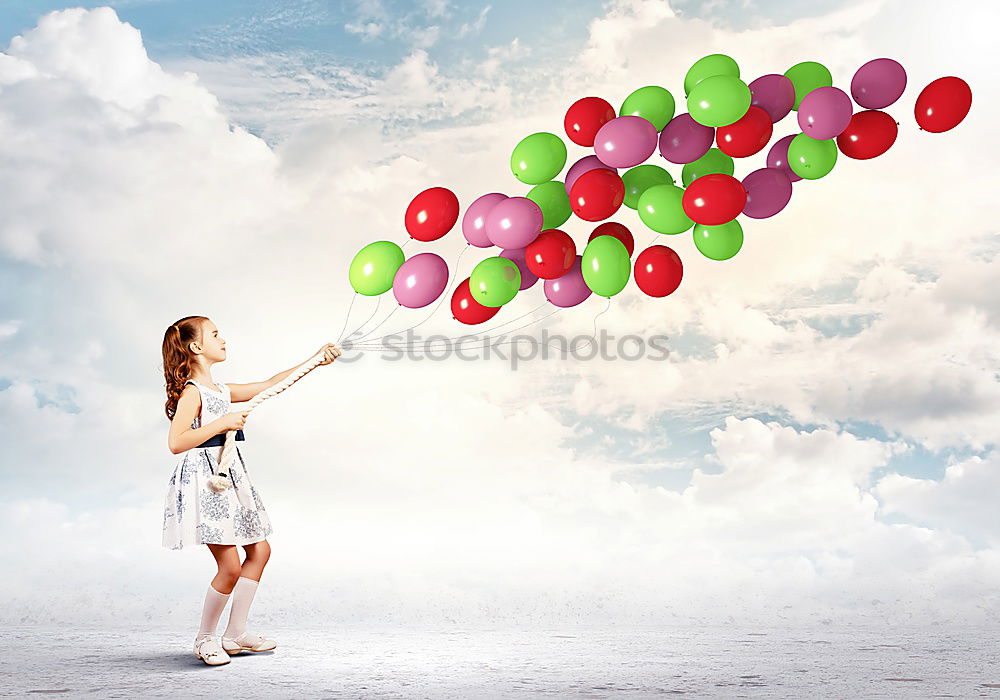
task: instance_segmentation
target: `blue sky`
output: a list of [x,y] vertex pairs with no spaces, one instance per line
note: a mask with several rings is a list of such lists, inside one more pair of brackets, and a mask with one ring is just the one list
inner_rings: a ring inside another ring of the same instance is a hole
[[[369,16],[363,7],[372,3],[307,1],[299,0],[277,3],[265,0],[204,2],[197,0],[174,0],[128,1],[120,2],[81,2],[82,7],[113,6],[121,18],[140,29],[150,55],[158,61],[183,56],[222,58],[280,52],[298,52],[335,56],[340,60],[383,63],[398,62],[408,48],[406,42],[383,37],[366,39],[344,26],[368,16],[373,21],[406,21],[413,27],[441,22],[420,2],[383,2],[387,19]],[[450,56],[474,52],[484,44],[507,43],[517,36],[544,56],[546,48],[582,42],[587,23],[602,5],[595,0],[572,2],[558,0],[541,4],[524,0],[493,3],[450,3],[443,24],[447,28],[430,54],[446,63]],[[8,37],[31,27],[40,14],[66,5],[48,2],[26,2],[0,10],[0,31]],[[474,24],[485,9],[488,19],[478,34],[456,39],[450,33],[465,24]]]
[[[109,6],[115,8],[121,18],[142,31],[148,52],[156,60],[185,56],[226,58],[235,55],[256,55],[273,51],[329,54],[358,61],[395,62],[404,55],[405,43],[383,39],[365,40],[344,26],[364,15],[364,7],[373,3],[324,0],[292,0],[278,3],[267,0],[125,0],[117,2],[79,2],[73,6],[88,7]],[[603,7],[599,0],[553,0],[542,3],[525,0],[505,0],[501,2],[449,2],[444,26],[452,30],[475,22],[486,7],[488,20],[476,36],[457,39],[444,30],[440,43],[431,50],[432,55],[446,63],[449,57],[474,52],[483,45],[505,44],[517,36],[543,57],[548,49],[583,43],[587,24]],[[819,15],[839,5],[833,0],[797,4],[771,0],[749,4],[741,1],[707,2],[688,0],[674,3],[674,10],[685,16],[707,18],[727,26],[744,27],[758,21],[784,23],[809,15]],[[68,5],[30,0],[6,5],[0,12],[0,35],[10,37],[32,27],[39,15]],[[382,3],[390,20],[405,18],[414,27],[439,21],[426,8],[436,3],[390,1]]]

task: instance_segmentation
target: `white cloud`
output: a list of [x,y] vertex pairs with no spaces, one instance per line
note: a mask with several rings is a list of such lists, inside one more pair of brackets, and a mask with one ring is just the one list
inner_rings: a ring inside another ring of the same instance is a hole
[[[247,459],[278,528],[270,539],[277,565],[267,571],[270,597],[257,618],[295,625],[306,619],[455,619],[505,623],[575,619],[687,624],[724,621],[738,609],[742,624],[813,624],[845,615],[881,622],[982,622],[993,618],[976,603],[1000,581],[996,550],[973,551],[960,536],[906,525],[887,525],[875,519],[876,502],[866,491],[869,473],[887,459],[893,447],[829,431],[800,432],[754,420],[732,420],[713,434],[713,454],[722,470],[719,474],[698,473],[684,493],[638,488],[618,480],[600,460],[570,460],[545,438],[564,430],[539,411],[509,419],[503,427],[524,436],[523,446],[508,441],[506,450],[487,450],[457,426],[440,436],[452,460],[418,456],[416,446],[433,421],[403,405],[409,421],[369,459],[329,461],[331,445],[339,455],[357,453],[349,440],[306,446],[303,451],[312,473],[289,484],[291,464],[278,473],[271,467],[285,450],[253,446]],[[30,546],[36,555],[17,577],[5,577],[0,586],[22,620],[51,620],[65,598],[105,594],[102,609],[70,609],[63,620],[111,620],[140,608],[142,586],[154,620],[184,606],[178,591],[191,590],[209,554],[158,550],[158,501],[93,513],[71,513],[65,505],[38,497],[0,505],[0,523],[25,532],[24,539],[4,542],[6,557]],[[102,577],[76,581],[74,591],[39,600],[31,593],[55,567],[104,571],[115,579],[110,590]],[[495,424],[500,414],[472,402],[458,408],[478,411],[480,419]],[[424,414],[442,410],[440,405],[420,400]],[[307,438],[319,429],[308,424],[294,430]]]
[[352,34],[360,35],[362,38],[370,41],[382,35],[384,29],[384,25],[374,22],[349,22],[344,25],[345,30]]
[[901,514],[934,528],[974,537],[988,542],[995,548],[1000,541],[1000,528],[995,499],[983,494],[996,494],[1000,485],[1000,470],[995,452],[984,458],[976,456],[950,464],[946,469],[943,480],[921,479],[899,474],[890,474],[880,479],[875,492],[883,502],[884,513]]
[[476,19],[472,22],[463,23],[460,27],[457,34],[460,38],[469,35],[476,35],[480,34],[485,26],[487,17],[492,5],[487,5],[480,10]]
[[440,34],[440,26],[436,24],[427,24],[426,21],[438,21],[446,19],[450,16],[448,0],[427,0],[405,12],[396,9],[388,10],[380,0],[358,0],[352,21],[345,23],[344,27],[347,32],[357,35],[367,42],[383,39],[403,41],[414,48],[428,48],[436,44]]
[[424,6],[428,15],[435,17],[444,16],[448,14],[449,0],[424,0]]
[[5,340],[16,335],[21,325],[22,321],[20,320],[13,320],[0,323],[0,340]]

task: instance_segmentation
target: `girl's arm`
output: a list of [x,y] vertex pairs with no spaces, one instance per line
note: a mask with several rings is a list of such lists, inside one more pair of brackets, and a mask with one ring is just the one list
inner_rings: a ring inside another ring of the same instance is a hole
[[178,454],[195,447],[223,430],[220,424],[221,419],[217,419],[196,429],[189,428],[198,412],[201,400],[198,388],[188,385],[183,391],[178,401],[168,434],[168,447],[173,454]]
[[264,381],[244,384],[227,384],[230,392],[231,402],[236,403],[248,401],[261,392],[282,381],[288,376],[303,363],[299,363],[291,368],[279,373]]
[[[228,384],[232,404],[251,400],[254,396],[289,377],[297,368],[309,361],[313,356],[287,370],[275,375],[269,379],[261,382],[242,384]],[[335,344],[327,343],[320,347],[316,354],[323,352],[324,358],[318,365],[328,365],[342,352]]]

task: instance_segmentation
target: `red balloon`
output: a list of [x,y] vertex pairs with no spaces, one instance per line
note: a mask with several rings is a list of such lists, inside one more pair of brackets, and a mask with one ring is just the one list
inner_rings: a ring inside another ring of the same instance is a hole
[[593,147],[597,131],[606,123],[616,117],[614,108],[604,99],[597,97],[584,97],[577,101],[568,109],[564,119],[564,128],[569,138],[576,144],[587,147]]
[[621,206],[624,200],[625,189],[623,181],[616,171],[603,168],[595,168],[580,175],[572,186],[570,193],[571,210],[580,218],[589,221],[601,221],[613,215]]
[[886,152],[893,144],[896,139],[898,131],[896,121],[885,112],[874,110],[866,110],[854,114],[846,129],[837,138],[837,144],[840,151],[850,158],[862,160],[876,157]]
[[687,216],[698,224],[710,226],[729,222],[742,212],[746,204],[747,194],[741,182],[732,176],[719,173],[713,173],[696,178],[685,190],[682,200],[682,207]]
[[443,187],[432,187],[416,195],[408,206],[405,215],[405,228],[412,238],[425,242],[439,239],[451,230],[457,221],[459,213],[459,200],[453,192]]
[[486,307],[474,299],[470,289],[470,281],[468,277],[456,287],[451,300],[451,310],[454,318],[464,324],[469,325],[475,325],[487,321],[498,313],[501,307]]
[[915,104],[915,113],[916,121],[923,130],[934,133],[945,132],[957,126],[967,115],[971,108],[972,96],[971,89],[965,81],[957,77],[950,76],[937,79],[928,84],[920,93]]
[[632,235],[628,228],[621,224],[614,222],[605,222],[594,229],[588,240],[588,243],[601,235],[609,235],[614,237],[621,241],[625,246],[629,257],[631,257],[634,251],[634,240]]
[[576,257],[576,246],[572,238],[566,233],[558,229],[549,229],[541,232],[535,240],[525,248],[525,260],[529,271],[542,279],[556,279],[564,275],[571,268]]
[[652,297],[663,297],[669,295],[677,289],[683,276],[683,267],[681,259],[673,249],[662,245],[653,245],[644,250],[637,256],[634,266],[634,278],[641,291]]
[[772,135],[773,123],[767,111],[760,107],[751,106],[742,118],[728,125],[718,127],[716,133],[716,143],[718,148],[729,156],[736,158],[748,157],[757,153],[766,147]]

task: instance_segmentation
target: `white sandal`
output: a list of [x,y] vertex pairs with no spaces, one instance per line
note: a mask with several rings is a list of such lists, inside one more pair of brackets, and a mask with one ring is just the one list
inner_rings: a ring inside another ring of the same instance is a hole
[[194,649],[195,655],[209,665],[222,665],[230,663],[231,659],[219,642],[218,637],[212,636],[209,636],[195,640]]
[[276,641],[259,635],[253,635],[245,631],[244,633],[234,638],[222,636],[222,645],[224,650],[229,654],[233,654],[245,651],[256,652],[269,651],[276,648]]

